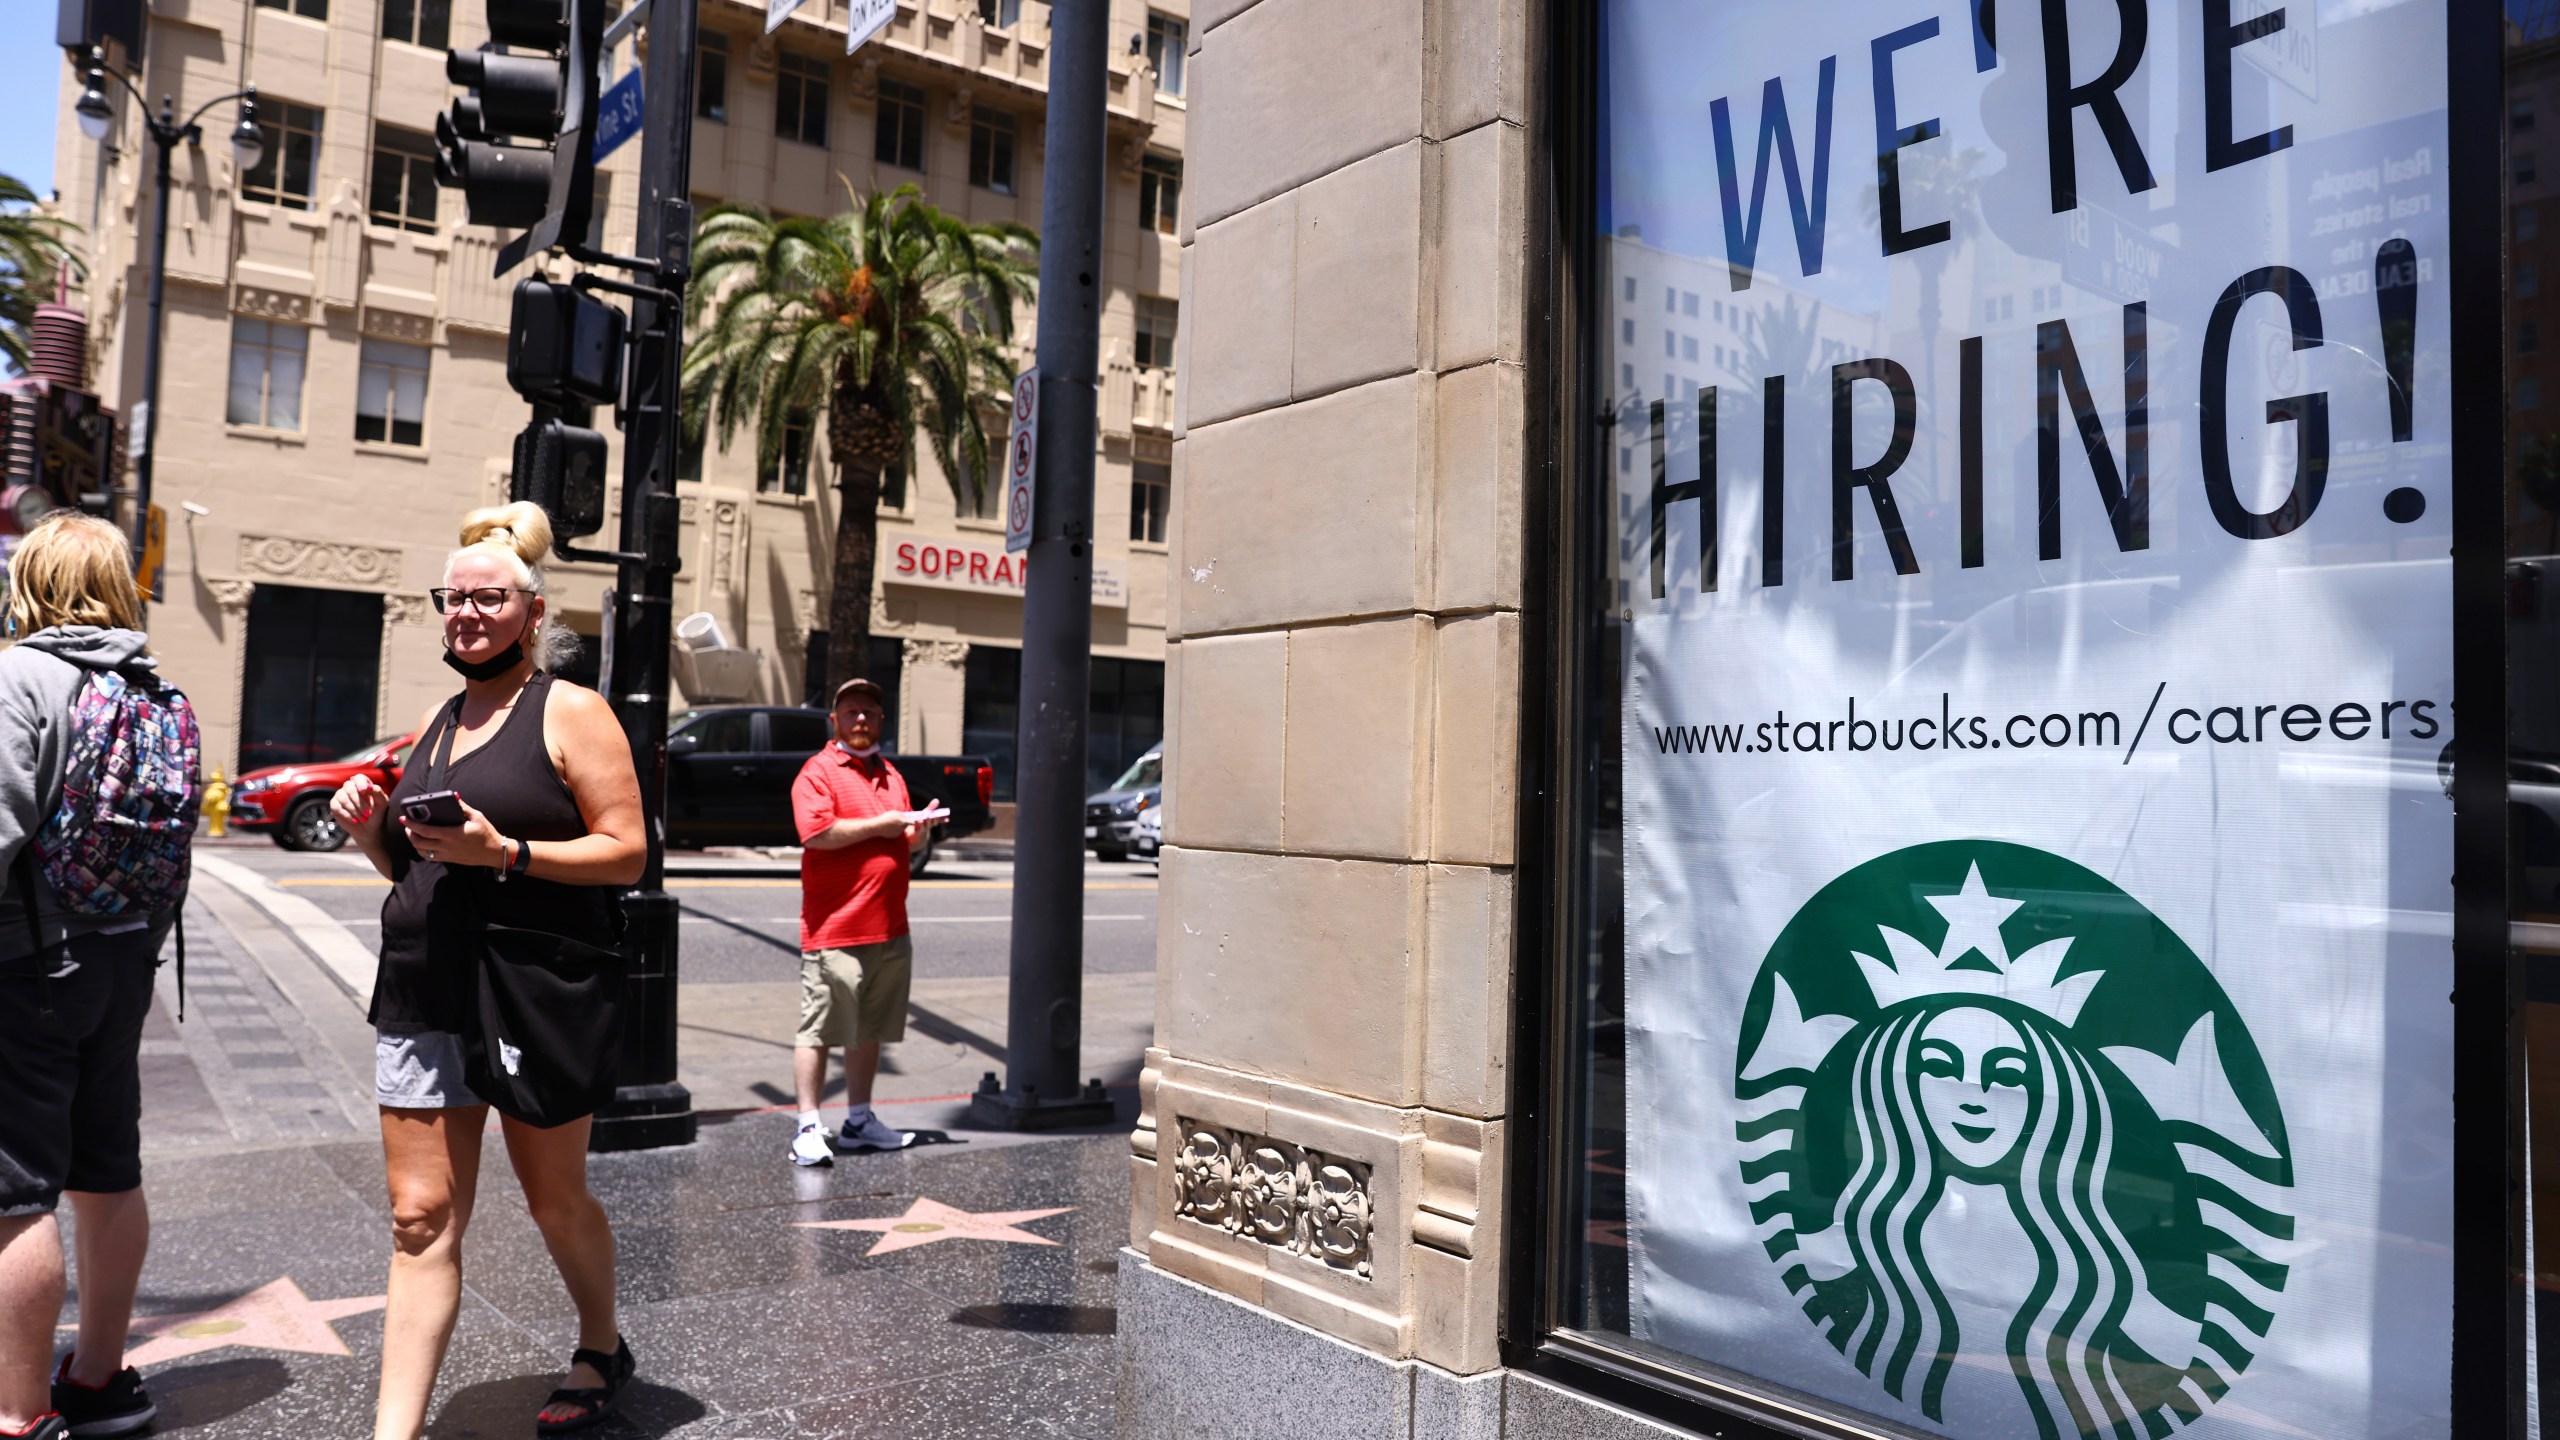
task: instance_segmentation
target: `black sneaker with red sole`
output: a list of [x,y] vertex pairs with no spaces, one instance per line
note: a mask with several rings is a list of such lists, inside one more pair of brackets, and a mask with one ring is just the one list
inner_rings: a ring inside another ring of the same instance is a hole
[[143,1387],[138,1371],[128,1366],[94,1389],[69,1378],[70,1355],[61,1360],[51,1385],[51,1401],[65,1425],[62,1433],[72,1437],[111,1437],[137,1433],[149,1425],[156,1415],[156,1407]]

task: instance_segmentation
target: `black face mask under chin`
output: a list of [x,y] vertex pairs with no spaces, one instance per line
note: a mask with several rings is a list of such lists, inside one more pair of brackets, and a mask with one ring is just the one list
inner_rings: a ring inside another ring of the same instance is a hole
[[463,660],[448,645],[443,656],[444,663],[467,679],[473,681],[488,681],[502,676],[517,666],[524,658],[524,645],[521,637],[503,650],[486,659],[476,662]]

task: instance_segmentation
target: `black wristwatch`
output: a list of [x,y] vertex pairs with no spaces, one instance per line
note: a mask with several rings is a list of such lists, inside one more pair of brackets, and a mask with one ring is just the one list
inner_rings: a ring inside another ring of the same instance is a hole
[[531,861],[530,842],[520,839],[515,841],[516,851],[513,861],[500,868],[497,878],[502,882],[516,875],[528,873]]

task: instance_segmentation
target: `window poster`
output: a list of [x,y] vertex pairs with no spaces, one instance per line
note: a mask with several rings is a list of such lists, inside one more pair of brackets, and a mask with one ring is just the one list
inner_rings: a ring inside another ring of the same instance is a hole
[[2413,0],[1839,0],[1607,0],[1599,87],[1609,465],[1616,479],[1625,847],[1628,1324],[1638,1342],[1922,1433],[1965,1437],[2445,1435],[2451,1288],[2451,594],[2444,5]]

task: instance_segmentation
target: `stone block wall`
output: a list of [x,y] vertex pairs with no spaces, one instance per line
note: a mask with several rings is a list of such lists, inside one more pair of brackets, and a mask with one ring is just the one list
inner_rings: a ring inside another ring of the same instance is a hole
[[1174,525],[1157,1041],[1141,1083],[1147,1110],[1134,1139],[1132,1241],[1152,1266],[1374,1353],[1469,1374],[1494,1369],[1508,1079],[1521,587],[1527,48],[1526,0],[1201,0],[1195,3]]

